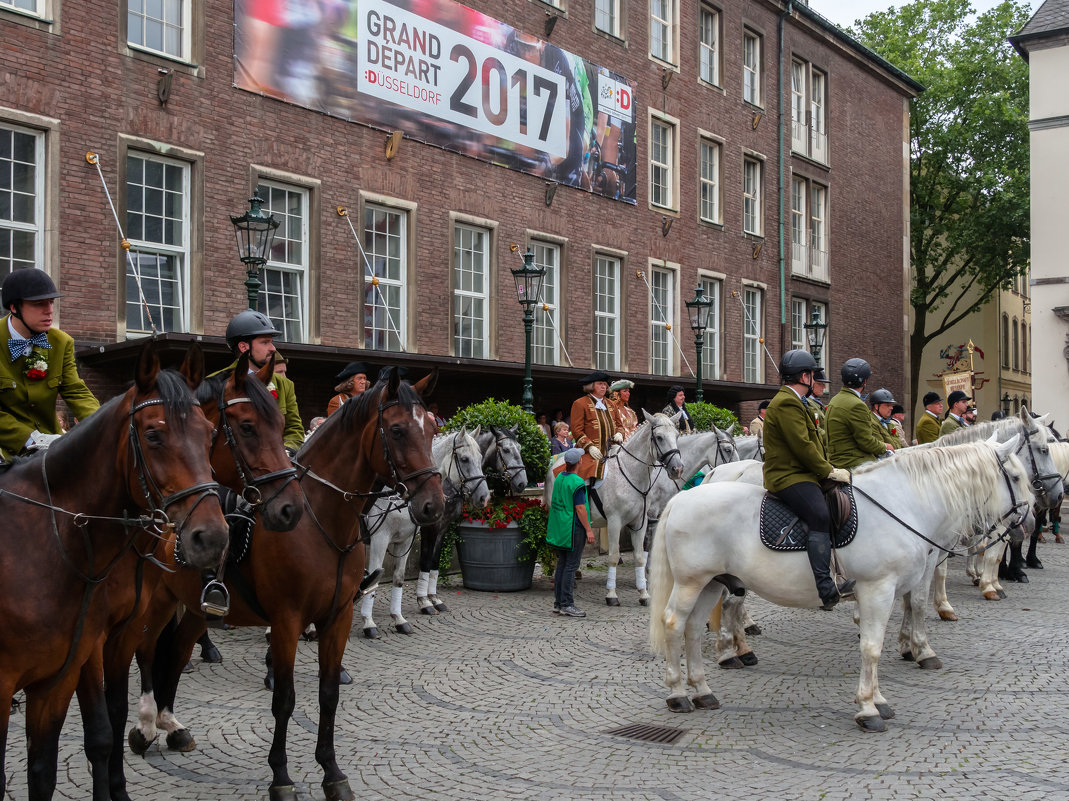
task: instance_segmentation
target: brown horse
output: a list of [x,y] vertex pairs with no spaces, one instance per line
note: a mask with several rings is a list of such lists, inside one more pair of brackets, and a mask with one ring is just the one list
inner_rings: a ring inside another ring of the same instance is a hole
[[[298,523],[304,510],[294,468],[283,445],[284,418],[265,386],[273,374],[273,358],[250,379],[247,354],[242,354],[232,374],[205,379],[196,389],[196,398],[214,430],[210,452],[211,467],[220,484],[238,494],[262,520],[265,527],[274,531],[289,531]],[[165,619],[153,624],[148,615],[149,601],[165,572],[160,565],[175,569],[173,537],[159,541],[154,558],[147,557],[125,571],[114,570],[108,579],[108,592],[117,596],[112,612],[112,627],[104,648],[104,682],[112,742],[106,775],[101,764],[92,764],[95,789],[101,800],[109,797],[115,801],[128,801],[122,764],[124,752],[123,740],[128,713],[129,667],[147,627],[159,629],[176,610],[153,609]],[[84,706],[86,702],[79,686],[79,701]],[[89,676],[92,687],[100,685]]]
[[[112,621],[112,594],[104,587],[111,575],[125,571],[162,536],[177,536],[190,563],[204,568],[219,564],[227,543],[227,528],[219,507],[207,457],[211,427],[189,391],[203,373],[199,350],[188,358],[180,373],[162,370],[149,344],[142,351],[131,390],[107,403],[44,452],[18,461],[0,476],[0,513],[4,522],[0,554],[0,765],[4,757],[12,695],[25,688],[28,761],[28,797],[34,801],[50,799],[55,789],[60,729],[76,686],[82,685],[87,750],[95,764],[102,764],[111,742],[100,677],[104,637]],[[4,795],[6,778],[0,770],[0,798]]]
[[[271,801],[294,801],[298,796],[289,775],[286,751],[287,726],[294,708],[294,664],[299,634],[312,622],[318,634],[320,712],[316,758],[324,770],[323,788],[328,801],[355,798],[335,758],[334,733],[341,662],[351,625],[353,606],[364,573],[364,552],[357,517],[377,494],[374,484],[385,482],[408,499],[410,513],[419,525],[437,521],[444,509],[441,477],[431,458],[433,427],[418,393],[427,389],[432,375],[411,387],[390,370],[387,378],[347,403],[313,434],[294,458],[305,499],[305,513],[299,525],[287,535],[276,535],[257,525],[247,559],[226,573],[231,590],[231,611],[226,621],[235,626],[270,626],[275,678],[272,707],[276,727],[268,759],[274,776],[269,791]],[[206,624],[197,607],[200,590],[199,578],[185,571],[167,576],[157,595],[169,595],[160,602],[184,601],[190,609],[175,628],[163,631],[154,654],[147,647],[137,652],[144,687],[148,672],[160,715],[145,714],[154,706],[152,698],[142,697],[141,730],[130,731],[131,747],[140,752],[156,737],[156,724],[168,731],[167,744],[181,751],[196,747],[190,733],[175,719],[172,710],[181,672]]]

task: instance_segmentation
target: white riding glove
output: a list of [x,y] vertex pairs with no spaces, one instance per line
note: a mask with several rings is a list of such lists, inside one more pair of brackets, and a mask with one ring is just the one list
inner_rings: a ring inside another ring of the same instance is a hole
[[839,468],[833,468],[827,476],[828,479],[842,483],[851,483],[851,474],[847,470]]
[[27,440],[26,449],[32,451],[37,450],[45,450],[57,439],[62,435],[58,434],[46,434],[35,429]]
[[603,460],[603,455],[601,451],[595,446],[592,445],[588,447],[587,452],[590,457],[599,462]]
[[617,444],[621,444],[624,440],[624,435],[620,432],[616,432],[613,436],[612,441]]

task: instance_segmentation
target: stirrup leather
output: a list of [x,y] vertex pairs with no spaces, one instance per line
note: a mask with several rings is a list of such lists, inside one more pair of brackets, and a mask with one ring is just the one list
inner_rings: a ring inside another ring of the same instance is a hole
[[211,579],[205,585],[202,591],[200,602],[201,611],[207,614],[222,617],[229,613],[230,598],[229,593],[225,585],[216,579]]

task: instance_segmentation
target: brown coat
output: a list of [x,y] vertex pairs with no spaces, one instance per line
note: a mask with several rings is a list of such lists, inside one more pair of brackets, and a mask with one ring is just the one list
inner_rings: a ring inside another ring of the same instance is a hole
[[[592,445],[601,451],[603,457],[607,456],[616,428],[614,417],[614,408],[611,401],[603,399],[605,410],[595,409],[595,397],[589,394],[580,398],[573,403],[571,410],[570,424],[575,446],[587,451]],[[603,478],[604,462],[597,462],[586,452],[578,464],[577,473],[586,480],[592,477]]]

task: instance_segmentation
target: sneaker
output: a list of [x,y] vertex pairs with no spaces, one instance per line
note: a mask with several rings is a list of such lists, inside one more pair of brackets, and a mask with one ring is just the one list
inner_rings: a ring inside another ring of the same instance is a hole
[[561,615],[566,616],[580,618],[586,617],[586,613],[573,605],[561,608],[560,613]]

